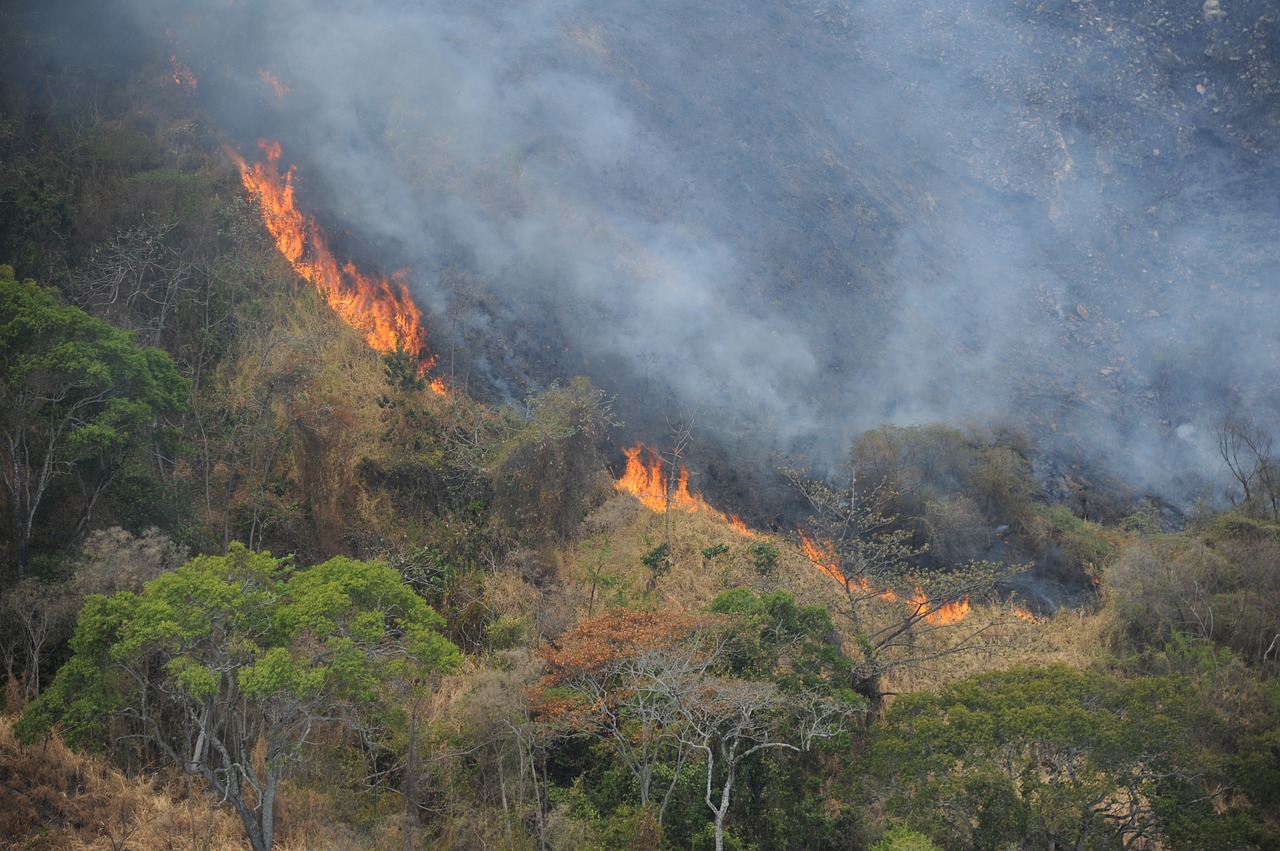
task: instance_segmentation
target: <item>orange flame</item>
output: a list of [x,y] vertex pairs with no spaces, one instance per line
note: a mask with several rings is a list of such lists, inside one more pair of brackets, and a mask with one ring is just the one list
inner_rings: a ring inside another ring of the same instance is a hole
[[288,86],[280,81],[278,77],[264,69],[260,69],[258,75],[263,83],[270,87],[278,99],[282,99],[288,94],[290,90]]
[[1029,610],[1021,606],[1015,606],[1013,610],[1013,615],[1019,619],[1034,623],[1038,621],[1037,616]]
[[833,545],[828,541],[818,541],[807,536],[802,531],[800,535],[801,547],[813,566],[832,577],[842,584],[848,585],[848,580],[836,565],[836,559]]
[[[299,275],[313,284],[331,307],[347,324],[363,333],[370,347],[381,353],[406,351],[417,360],[424,374],[436,362],[426,348],[421,312],[412,299],[402,278],[378,278],[362,274],[352,262],[340,264],[328,247],[324,234],[313,218],[300,212],[295,204],[293,179],[296,169],[292,166],[282,176],[279,170],[281,147],[279,143],[263,140],[258,143],[267,158],[264,162],[249,164],[235,152],[228,151],[240,172],[245,188],[260,206],[265,225],[280,252]],[[438,394],[447,390],[438,378],[430,384]]]
[[[840,570],[834,546],[828,541],[810,538],[802,532],[798,532],[802,550],[813,566],[842,584],[850,591],[857,591],[893,603],[900,598],[892,589],[876,589],[863,577],[848,577]],[[917,588],[910,602],[916,615],[921,615],[926,623],[937,625],[949,625],[963,620],[971,611],[972,607],[969,598],[948,602],[938,605]]]
[[170,57],[170,60],[173,72],[173,79],[176,84],[193,92],[198,86],[198,80],[192,71],[174,55]]
[[814,539],[799,531],[802,549],[815,567],[830,576],[850,590],[854,590],[892,602],[898,599],[897,594],[891,589],[878,590],[873,588],[864,577],[847,577],[837,566],[838,561],[834,547],[830,541]]
[[920,589],[917,589],[912,601],[916,606],[917,613],[923,613],[924,619],[927,623],[938,625],[947,625],[957,623],[963,620],[971,612],[971,605],[968,596],[962,600],[950,601],[930,610],[934,604],[926,597]]
[[[748,537],[757,537],[757,533],[748,528],[736,515],[727,515],[718,511],[697,494],[689,492],[689,471],[681,465],[678,469],[673,489],[670,479],[664,470],[664,460],[655,452],[639,443],[623,451],[628,460],[623,475],[614,484],[616,490],[631,494],[650,510],[660,513],[665,512],[669,506],[689,513],[708,512],[719,516],[736,531]],[[647,459],[640,457],[647,451]]]

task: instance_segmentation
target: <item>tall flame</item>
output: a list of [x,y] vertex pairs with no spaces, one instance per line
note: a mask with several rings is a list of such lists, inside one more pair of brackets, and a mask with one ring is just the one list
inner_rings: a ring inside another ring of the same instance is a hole
[[[799,531],[800,547],[813,566],[843,585],[846,589],[882,599],[889,603],[899,601],[899,595],[891,589],[876,589],[863,577],[848,577],[840,569],[834,546],[828,541],[812,538]],[[938,604],[928,598],[920,588],[916,588],[910,603],[914,608],[913,614],[921,616],[926,623],[937,625],[954,624],[964,619],[972,609],[969,598]]]
[[652,450],[648,450],[648,461],[640,458],[647,448],[638,443],[633,447],[623,450],[627,458],[627,464],[623,476],[614,483],[617,490],[630,493],[649,509],[658,512],[665,512],[669,506],[679,508],[687,512],[696,512],[709,507],[698,497],[693,496],[688,489],[688,471],[683,467],[679,467],[674,488],[663,468],[663,460]]
[[[278,249],[298,274],[313,284],[331,307],[347,324],[363,333],[370,347],[381,353],[406,352],[416,359],[423,374],[436,362],[426,348],[421,312],[413,301],[403,280],[381,278],[365,275],[351,262],[340,264],[329,248],[323,232],[312,217],[301,213],[295,203],[293,179],[297,168],[291,166],[282,176],[279,166],[282,151],[279,143],[263,140],[258,143],[266,161],[250,164],[235,152],[228,151],[240,172],[244,187],[260,206],[264,222]],[[443,383],[436,379],[431,386],[439,393],[446,392]]]
[[757,533],[753,531],[737,516],[720,512],[698,495],[689,491],[689,474],[687,468],[680,466],[676,471],[674,486],[664,467],[664,460],[655,452],[639,443],[623,451],[627,458],[627,463],[622,477],[615,481],[615,490],[631,494],[650,510],[660,513],[667,511],[669,507],[691,513],[708,512],[719,516],[736,531],[748,537],[756,537]]

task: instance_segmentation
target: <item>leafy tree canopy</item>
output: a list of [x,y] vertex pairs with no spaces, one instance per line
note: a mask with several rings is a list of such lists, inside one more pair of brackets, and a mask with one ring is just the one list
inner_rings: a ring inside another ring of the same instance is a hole
[[[317,725],[342,721],[368,730],[379,726],[391,684],[420,683],[436,673],[452,671],[460,662],[460,651],[437,632],[444,620],[384,565],[339,557],[307,570],[293,570],[288,562],[235,545],[226,556],[202,556],[146,584],[142,592],[89,596],[72,643],[73,655],[50,688],[28,708],[17,731],[29,740],[51,727],[60,727],[70,742],[83,745],[103,741],[103,727],[114,722],[189,773],[203,777],[237,809],[255,850],[271,848],[276,784],[283,761],[299,754]],[[265,755],[255,756],[260,742],[265,743]]]
[[1221,790],[1238,786],[1239,777],[1214,776],[1196,742],[1215,726],[1193,679],[1180,675],[1124,680],[1105,673],[1061,666],[1022,668],[972,677],[944,687],[936,694],[911,694],[896,700],[884,724],[873,729],[868,752],[870,774],[889,810],[946,847],[997,847],[1020,842],[1081,848],[1131,847],[1137,840],[1159,840],[1171,847],[1199,847],[1177,841],[1188,833],[1185,825],[1171,825],[1166,807],[1151,802],[1202,801],[1206,821],[1248,833],[1229,797],[1218,801],[1220,813],[1208,805]]
[[161,417],[186,407],[187,383],[177,372],[170,358],[158,349],[137,346],[131,334],[62,304],[54,290],[42,288],[32,281],[17,281],[10,266],[0,266],[0,460],[16,550],[13,554],[19,579],[25,571],[37,515],[56,481],[72,474],[80,481],[82,498],[78,531],[82,530],[96,501],[121,468],[130,450],[145,436],[155,436]]

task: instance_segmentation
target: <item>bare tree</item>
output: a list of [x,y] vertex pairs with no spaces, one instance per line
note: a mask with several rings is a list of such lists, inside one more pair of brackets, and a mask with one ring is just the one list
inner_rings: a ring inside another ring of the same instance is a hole
[[16,661],[22,658],[21,697],[24,702],[35,699],[41,691],[41,672],[45,651],[56,642],[64,639],[71,628],[76,608],[76,601],[58,589],[33,579],[28,578],[5,591],[0,609],[0,616],[4,622],[3,630],[7,636],[3,641],[6,673],[11,679],[17,676]]
[[[807,500],[813,512],[808,522],[812,537],[802,536],[802,543],[814,564],[838,583],[845,597],[839,611],[852,628],[855,688],[870,700],[877,714],[883,709],[882,677],[897,669],[919,665],[964,649],[992,624],[964,622],[972,601],[993,597],[997,581],[1013,572],[1013,567],[983,562],[969,562],[939,570],[922,570],[918,558],[925,550],[912,544],[911,534],[895,517],[882,514],[879,507],[896,501],[883,485],[859,491],[851,479],[848,487],[834,487],[797,469],[785,467],[781,472]],[[943,641],[925,637],[945,630],[949,632]]]
[[140,341],[147,345],[159,345],[165,341],[165,331],[180,303],[196,299],[192,266],[168,240],[176,226],[175,222],[148,222],[144,216],[141,224],[121,231],[105,243],[95,248],[89,260],[73,281],[72,288],[78,302],[90,313],[135,331]]
[[[606,614],[584,623],[542,654],[549,668],[534,696],[536,715],[570,734],[588,734],[607,742],[636,780],[642,807],[656,806],[657,819],[661,822],[693,743],[680,729],[684,714],[679,697],[688,689],[682,684],[702,678],[717,661],[724,643],[717,617],[669,614],[661,618],[651,612],[628,612]],[[659,765],[674,764],[671,781],[656,802],[653,785]],[[568,700],[551,696],[566,689],[576,696]]]
[[[671,443],[662,455],[667,465],[667,515],[670,516],[670,503],[672,495],[676,490],[678,485],[679,471],[682,466],[682,460],[692,441],[694,430],[697,425],[700,414],[696,412],[686,412],[677,417],[674,421],[668,419],[668,425],[671,435]],[[667,538],[669,543],[670,536],[668,524]]]
[[672,678],[672,704],[679,706],[686,725],[679,729],[684,742],[704,755],[705,763],[705,802],[714,816],[716,850],[723,851],[725,819],[728,813],[739,767],[753,754],[767,749],[808,750],[816,739],[834,737],[846,729],[852,717],[849,706],[828,698],[809,694],[787,695],[771,682],[696,676]]
[[1244,495],[1244,506],[1249,511],[1269,514],[1272,519],[1280,520],[1280,461],[1272,454],[1273,437],[1265,428],[1248,416],[1233,410],[1228,412],[1214,430],[1218,450],[1232,476],[1240,486]]

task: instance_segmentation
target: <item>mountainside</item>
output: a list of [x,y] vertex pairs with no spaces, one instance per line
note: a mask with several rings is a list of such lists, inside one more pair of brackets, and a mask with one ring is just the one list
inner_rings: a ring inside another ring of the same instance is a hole
[[[598,5],[570,2],[510,9],[477,2],[430,7],[335,4],[318,17],[304,4],[224,8],[131,0],[112,5],[112,26],[136,29],[199,81],[192,94],[249,157],[260,137],[280,141],[306,207],[322,218],[346,254],[387,273],[404,267],[449,372],[486,400],[514,400],[562,375],[586,374],[620,400],[625,420],[650,441],[680,412],[708,410],[707,453],[754,471],[777,449],[836,466],[855,434],[885,422],[1013,420],[1042,439],[1049,471],[1087,457],[1135,484],[1187,501],[1213,474],[1212,425],[1232,408],[1273,417],[1276,380],[1274,258],[1280,86],[1275,11],[1268,3],[1003,3],[992,6],[807,2]],[[73,52],[99,19],[85,7],[70,41]]]
[[6,848],[585,849],[1280,848],[1280,459],[1275,450],[1276,18],[1269,4],[1011,3],[982,7],[780,0],[763,4],[209,3],[59,0],[0,8],[8,71],[0,77],[0,725],[0,845]]

